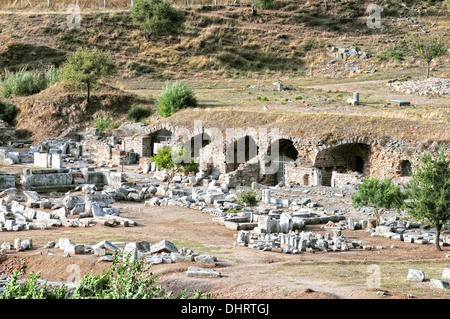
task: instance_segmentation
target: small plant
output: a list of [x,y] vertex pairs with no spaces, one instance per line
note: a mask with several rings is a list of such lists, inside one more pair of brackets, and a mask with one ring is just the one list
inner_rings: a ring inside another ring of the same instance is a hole
[[189,163],[181,163],[181,171],[182,171],[187,174],[195,174],[199,172],[199,164],[195,162],[194,158],[191,158],[191,162]]
[[120,121],[115,121],[112,117],[108,116],[102,116],[104,117],[99,117],[95,118],[92,122],[92,124],[95,128],[99,129],[100,132],[104,132],[108,129],[112,129],[116,128],[120,126]]
[[133,106],[135,107],[131,108],[127,114],[126,119],[129,121],[139,122],[140,121],[144,118],[148,117],[151,113],[151,112],[149,109],[141,107],[142,106]]
[[316,44],[315,42],[311,40],[307,40],[302,46],[302,50],[305,52],[307,52],[315,48],[316,48]]
[[37,284],[40,277],[40,272],[36,273],[32,272],[27,280],[23,285],[18,282],[19,271],[15,271],[9,279],[8,284],[5,286],[2,294],[0,294],[0,299],[65,299],[68,295],[68,291],[65,285],[61,285],[60,287],[51,289],[47,288],[46,282],[42,285]]
[[275,5],[275,0],[253,0],[255,6],[260,8],[270,10],[270,9],[274,9]]
[[193,91],[186,86],[183,82],[178,82],[178,81],[171,85],[167,83],[157,101],[158,112],[160,116],[167,117],[171,115],[180,109],[190,107],[197,107],[197,100],[194,95]]
[[18,109],[15,106],[8,103],[0,100],[0,119],[4,121],[9,124],[12,124],[16,117],[18,113]]
[[254,206],[259,201],[258,197],[258,193],[254,190],[250,189],[246,190],[241,190],[236,193],[238,203],[242,205],[245,204],[250,206]]

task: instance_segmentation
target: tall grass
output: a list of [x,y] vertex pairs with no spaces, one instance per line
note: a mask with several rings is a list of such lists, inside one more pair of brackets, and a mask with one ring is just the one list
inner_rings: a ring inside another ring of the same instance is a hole
[[34,72],[27,71],[25,67],[16,72],[11,72],[5,69],[5,74],[3,78],[0,82],[0,94],[5,97],[18,96],[26,96],[35,94],[47,88],[60,80],[60,70],[52,66],[48,69],[44,75],[40,75]]

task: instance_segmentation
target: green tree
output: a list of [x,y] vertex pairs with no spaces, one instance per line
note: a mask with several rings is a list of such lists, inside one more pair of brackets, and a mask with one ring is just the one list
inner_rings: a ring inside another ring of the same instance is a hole
[[377,227],[380,223],[380,219],[386,210],[397,209],[404,207],[405,196],[401,189],[390,180],[386,178],[382,180],[367,178],[366,177],[362,183],[358,185],[358,192],[352,196],[352,203],[354,207],[362,207],[366,206],[375,208],[376,222]]
[[95,48],[91,49],[80,48],[68,57],[67,60],[62,67],[61,73],[61,77],[66,83],[79,84],[83,83],[87,85],[87,101],[89,104],[90,96],[91,86],[103,78],[113,74],[116,70],[116,66],[109,55]]
[[420,165],[414,169],[411,182],[407,190],[409,199],[407,203],[408,213],[417,220],[425,220],[431,223],[436,229],[435,245],[437,250],[441,250],[439,243],[439,238],[442,226],[450,220],[450,161],[445,155],[445,147],[442,147],[438,154],[432,155],[427,153],[422,156]]
[[166,189],[168,189],[173,179],[178,172],[194,172],[198,171],[198,167],[193,160],[193,158],[188,157],[183,148],[179,148],[175,146],[164,146],[149,160],[155,163],[156,167],[160,170],[165,170],[168,176]]
[[185,18],[182,12],[174,8],[172,5],[161,0],[138,0],[132,8],[131,13],[131,17],[135,23],[139,25],[148,41],[151,35],[163,36],[175,36],[181,34],[184,29]]
[[437,58],[446,54],[448,49],[448,38],[443,34],[413,34],[409,35],[405,35],[405,39],[409,46],[417,52],[418,56],[426,62],[427,66],[426,78],[429,78],[430,74],[430,66],[433,59]]

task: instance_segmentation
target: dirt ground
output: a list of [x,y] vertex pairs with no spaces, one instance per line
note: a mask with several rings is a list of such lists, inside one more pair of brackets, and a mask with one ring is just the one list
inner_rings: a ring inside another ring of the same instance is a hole
[[[21,231],[16,233],[6,232],[0,233],[0,241],[13,242],[14,238],[33,239],[33,249],[18,253],[11,251],[7,254],[9,258],[16,257],[24,258],[26,265],[26,273],[40,271],[43,279],[68,282],[76,280],[74,269],[78,269],[81,276],[90,272],[97,274],[110,267],[110,263],[97,261],[98,257],[91,255],[78,255],[64,258],[62,250],[50,249],[55,255],[47,255],[44,245],[51,240],[56,241],[60,238],[68,238],[76,243],[94,243],[102,240],[115,241],[148,241],[152,244],[164,239],[174,242],[178,248],[188,247],[199,253],[213,254],[219,259],[215,270],[221,273],[221,278],[212,279],[187,277],[185,272],[191,263],[179,263],[155,265],[151,268],[153,273],[159,276],[157,283],[167,291],[179,293],[185,288],[190,292],[197,290],[214,293],[218,298],[235,299],[297,299],[366,299],[379,298],[378,289],[368,288],[367,283],[340,282],[341,277],[330,280],[330,273],[324,275],[324,265],[338,266],[337,270],[348,271],[346,263],[362,263],[367,264],[389,262],[409,263],[413,261],[446,261],[445,257],[450,251],[446,246],[444,252],[437,252],[429,245],[418,245],[371,236],[364,230],[353,231],[344,230],[343,235],[350,240],[360,240],[374,247],[381,246],[385,248],[373,251],[353,250],[349,252],[335,253],[318,252],[292,255],[258,250],[234,245],[236,231],[229,230],[225,226],[213,223],[210,214],[180,207],[159,207],[145,208],[142,203],[121,203],[113,204],[121,209],[121,215],[137,222],[137,227],[107,227],[99,224],[88,228],[55,228],[44,230]],[[321,225],[309,228],[315,232],[325,232]],[[392,298],[405,298],[406,292],[400,295],[393,291]],[[423,283],[421,289],[432,290],[430,283]],[[306,273],[302,273],[302,266],[312,265]],[[448,298],[450,295],[443,292],[440,298]],[[371,274],[354,274],[360,276],[367,277]],[[405,281],[406,273],[398,280]],[[321,265],[316,271],[315,265]]]

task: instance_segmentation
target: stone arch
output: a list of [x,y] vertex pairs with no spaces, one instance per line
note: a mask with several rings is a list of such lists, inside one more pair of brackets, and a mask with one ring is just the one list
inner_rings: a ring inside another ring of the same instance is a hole
[[[275,185],[280,182],[284,182],[285,178],[285,166],[287,163],[296,161],[299,155],[299,153],[294,144],[293,140],[283,137],[272,142],[269,146],[267,152],[268,157],[269,161],[274,161],[278,167],[277,171],[273,177]],[[272,151],[277,147],[278,153],[278,157],[274,159],[276,153]]]
[[162,144],[165,144],[173,138],[175,130],[169,126],[156,126],[152,128],[145,131],[147,135],[143,141],[144,147],[146,151],[147,156],[151,156],[155,155]]
[[331,186],[332,171],[336,171],[341,173],[356,172],[366,175],[368,175],[370,171],[370,164],[371,145],[357,142],[352,143],[340,143],[334,146],[321,149],[317,153],[314,160],[314,167],[320,169],[322,172],[322,182],[324,186]]

